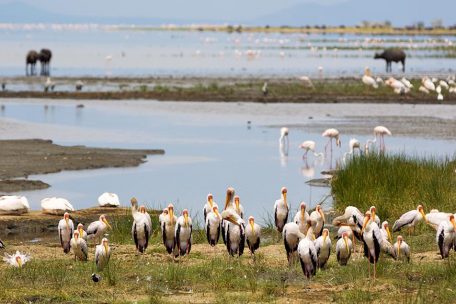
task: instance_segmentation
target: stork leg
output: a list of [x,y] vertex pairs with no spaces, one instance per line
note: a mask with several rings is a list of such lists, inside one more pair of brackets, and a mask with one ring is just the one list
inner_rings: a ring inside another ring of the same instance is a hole
[[374,280],[376,280],[376,262],[374,257],[374,271],[373,269],[374,276]]
[[370,260],[370,253],[368,250],[368,262],[369,276],[370,279],[371,275],[371,271],[370,270],[371,266],[370,263],[371,265]]

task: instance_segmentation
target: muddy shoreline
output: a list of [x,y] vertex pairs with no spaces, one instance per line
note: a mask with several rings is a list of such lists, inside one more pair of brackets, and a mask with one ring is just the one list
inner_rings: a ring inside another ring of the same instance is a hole
[[82,146],[62,146],[54,144],[51,140],[31,139],[27,140],[0,140],[0,161],[0,193],[5,192],[13,192],[17,191],[41,189],[49,187],[49,185],[40,181],[26,179],[30,175],[54,173],[66,170],[79,170],[105,168],[133,167],[138,166],[146,161],[147,155],[160,155],[165,153],[164,150],[156,149],[142,150],[94,148]]
[[[19,98],[64,99],[87,100],[119,100],[136,99],[168,101],[256,102],[261,103],[393,103],[416,104],[456,104],[456,94],[443,91],[444,101],[437,101],[437,95],[433,93],[429,94],[420,93],[417,89],[420,85],[421,75],[411,76],[411,81],[415,87],[409,94],[401,95],[396,95],[390,87],[381,86],[377,90],[366,86],[362,83],[360,78],[348,77],[317,79],[311,79],[312,86],[307,85],[296,77],[273,78],[245,77],[236,78],[230,77],[102,77],[61,77],[53,78],[54,90],[45,92],[44,87],[45,78],[41,77],[18,77],[0,78],[0,81],[6,84],[6,90],[0,92],[0,99]],[[82,91],[76,91],[74,85],[79,79],[85,84]],[[268,84],[268,94],[264,95],[261,88],[266,80]],[[445,79],[449,75],[437,75],[441,79]],[[391,75],[379,75],[385,79]],[[399,80],[402,75],[395,75]]]

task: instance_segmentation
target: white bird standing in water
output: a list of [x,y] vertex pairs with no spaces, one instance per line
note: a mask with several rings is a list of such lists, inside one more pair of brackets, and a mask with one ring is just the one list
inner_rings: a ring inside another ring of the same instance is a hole
[[346,232],[344,232],[341,238],[337,241],[336,246],[336,255],[338,263],[343,266],[347,265],[348,262],[350,258],[353,246],[352,242]]
[[181,216],[177,220],[175,231],[175,240],[178,252],[180,256],[188,255],[190,253],[192,244],[192,220],[189,216],[187,209],[184,209]]
[[315,157],[324,157],[324,154],[320,152],[321,153],[318,153],[315,151],[316,145],[315,141],[309,140],[307,141],[305,141],[299,145],[299,149],[300,148],[306,151],[304,152],[303,156],[303,159],[306,159],[309,151],[311,151]]
[[340,135],[339,131],[337,129],[331,128],[326,130],[322,133],[323,138],[324,137],[328,137],[329,139],[326,145],[325,146],[325,153],[326,155],[328,145],[330,145],[330,146],[331,156],[332,154],[332,140],[335,139],[336,145],[340,147],[341,146],[341,142],[339,137]]
[[58,226],[59,239],[64,252],[65,253],[69,253],[70,251],[70,242],[73,235],[74,230],[74,226],[73,222],[69,217],[69,213],[65,212],[63,219],[60,220]]
[[375,138],[371,140],[368,140],[366,144],[366,150],[368,150],[371,143],[376,143],[377,139],[377,137],[379,137],[380,145],[380,151],[383,152],[385,151],[386,147],[384,141],[384,136],[387,135],[391,136],[392,134],[389,129],[383,126],[376,126],[374,129],[374,134]]
[[248,220],[250,224],[246,227],[245,231],[245,235],[247,243],[248,246],[251,253],[252,254],[256,253],[254,252],[260,247],[261,227],[257,224],[256,224],[253,216],[250,216]]
[[107,238],[103,238],[100,244],[96,246],[95,255],[95,262],[98,270],[101,271],[104,269],[109,262],[111,253],[111,250],[109,246],[109,242]]
[[8,264],[12,266],[17,268],[21,268],[23,265],[29,261],[30,261],[31,257],[29,255],[21,253],[22,252],[16,251],[16,253],[11,255],[7,254],[3,257],[3,260]]
[[265,98],[268,94],[268,83],[266,82],[265,81],[262,87],[263,96],[265,96]]
[[301,202],[300,205],[299,211],[297,213],[294,218],[294,222],[298,225],[300,232],[304,234],[304,236],[307,232],[307,227],[308,229],[307,223],[310,218],[310,217],[307,211],[306,210],[306,206],[305,202]]
[[87,261],[88,257],[88,249],[86,241],[81,237],[80,238],[80,234],[78,230],[73,231],[73,236],[70,242],[71,248],[75,257],[75,260],[83,261]]
[[89,240],[94,238],[94,241],[101,239],[108,227],[112,230],[112,228],[108,222],[105,215],[104,214],[100,215],[100,216],[98,221],[93,222],[88,226],[87,231],[87,236]]
[[286,127],[282,127],[280,130],[279,147],[281,153],[282,151],[285,156],[288,156],[289,144],[289,139],[288,137],[289,133],[289,129]]
[[355,150],[358,150],[359,154],[361,154],[361,145],[359,141],[355,138],[351,138],[349,142],[349,151],[344,153],[344,157],[343,155],[344,163],[348,156],[354,156]]
[[274,213],[275,225],[277,229],[280,233],[282,233],[284,225],[287,223],[288,219],[289,207],[287,203],[287,189],[286,187],[282,187],[281,192],[282,197],[275,202],[274,207]]

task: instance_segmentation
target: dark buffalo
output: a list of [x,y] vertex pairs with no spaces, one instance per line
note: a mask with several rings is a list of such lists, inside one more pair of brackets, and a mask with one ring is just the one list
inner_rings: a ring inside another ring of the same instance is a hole
[[50,63],[52,56],[52,52],[48,49],[41,49],[40,53],[39,54],[39,59],[41,63],[41,75],[44,75],[49,76],[50,74]]
[[374,59],[384,59],[386,62],[386,72],[392,72],[391,62],[401,62],[402,64],[402,69],[404,73],[405,71],[405,63],[406,55],[404,51],[400,49],[396,49],[392,48],[391,49],[387,49],[385,50],[381,53],[376,53],[374,57]]
[[[37,60],[39,59],[39,55],[36,51],[32,50],[28,52],[26,56],[26,76],[33,75],[35,74],[35,69]],[[30,74],[29,71],[29,69],[30,70]],[[30,65],[30,69],[29,68]]]

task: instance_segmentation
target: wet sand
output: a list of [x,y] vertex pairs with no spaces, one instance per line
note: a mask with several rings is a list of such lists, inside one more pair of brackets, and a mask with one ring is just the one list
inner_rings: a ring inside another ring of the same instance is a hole
[[147,155],[158,154],[164,154],[164,150],[140,150],[118,149],[92,148],[81,146],[62,146],[53,144],[51,140],[32,139],[28,140],[4,140],[0,141],[0,192],[12,192],[22,190],[42,189],[50,186],[39,181],[19,179],[20,178],[26,178],[30,175],[39,174],[45,174],[59,172],[65,170],[78,170],[102,168],[123,167],[132,167],[137,166],[146,161]]

